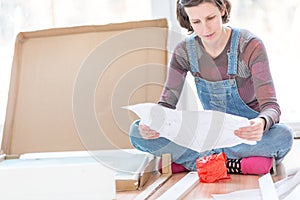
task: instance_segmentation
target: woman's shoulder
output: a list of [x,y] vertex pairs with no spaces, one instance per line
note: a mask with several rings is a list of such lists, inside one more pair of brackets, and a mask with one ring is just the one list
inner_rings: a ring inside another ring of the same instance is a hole
[[173,49],[173,54],[179,55],[182,56],[187,57],[187,38],[183,38],[185,39],[181,39],[180,42],[179,40],[175,46],[174,51]]
[[240,45],[240,51],[241,49],[242,53],[249,44],[250,43],[254,44],[254,46],[263,44],[261,39],[256,35],[252,32],[246,29],[239,29],[239,30],[241,33],[239,45]]
[[245,41],[249,41],[253,39],[257,39],[260,40],[260,38],[252,32],[247,29],[239,29],[241,33],[241,39]]

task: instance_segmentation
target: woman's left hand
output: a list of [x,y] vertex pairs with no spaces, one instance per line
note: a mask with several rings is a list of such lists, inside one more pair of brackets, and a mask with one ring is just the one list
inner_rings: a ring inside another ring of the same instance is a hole
[[255,118],[250,120],[250,125],[245,127],[242,127],[237,130],[234,131],[235,135],[243,139],[254,141],[260,141],[263,135],[264,131],[265,123],[266,123],[264,118]]

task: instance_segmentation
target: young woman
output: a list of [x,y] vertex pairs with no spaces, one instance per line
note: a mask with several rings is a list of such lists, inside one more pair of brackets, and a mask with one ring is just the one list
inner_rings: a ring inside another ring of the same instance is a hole
[[293,139],[291,130],[279,121],[281,112],[277,100],[266,51],[262,41],[257,37],[248,31],[234,28],[225,25],[229,20],[231,5],[229,0],[177,0],[177,18],[181,26],[191,33],[185,40],[180,42],[175,49],[169,67],[168,76],[159,103],[164,106],[175,109],[188,71],[194,76],[199,98],[204,109],[216,110],[249,118],[250,126],[240,128],[234,132],[240,138],[257,141],[256,145],[241,144],[233,147],[223,148],[202,152],[196,152],[190,149],[176,144],[162,137],[155,131],[137,121],[132,124],[130,131],[131,142],[135,148],[159,156],[164,153],[172,153],[173,169],[178,171],[185,170],[196,170],[196,160],[201,157],[224,152],[227,157],[227,167],[229,173],[255,174],[264,174],[270,172],[274,159],[277,164],[281,162],[291,148]]

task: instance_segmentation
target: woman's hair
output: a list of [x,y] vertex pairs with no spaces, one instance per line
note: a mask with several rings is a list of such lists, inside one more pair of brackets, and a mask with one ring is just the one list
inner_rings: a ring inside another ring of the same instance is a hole
[[177,9],[176,13],[177,15],[177,19],[181,27],[182,27],[188,30],[188,32],[192,33],[194,31],[190,23],[189,17],[188,16],[184,9],[186,7],[191,7],[196,6],[200,4],[205,2],[212,3],[218,7],[221,12],[225,7],[225,13],[223,17],[222,15],[222,21],[223,23],[227,23],[229,20],[231,8],[231,4],[229,0],[177,0]]

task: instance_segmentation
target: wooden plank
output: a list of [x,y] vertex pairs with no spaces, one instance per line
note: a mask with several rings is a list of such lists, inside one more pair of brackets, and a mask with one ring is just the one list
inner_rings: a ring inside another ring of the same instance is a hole
[[6,154],[0,154],[0,162],[4,160],[5,160]]
[[268,200],[270,199],[275,200],[279,200],[276,190],[275,185],[274,186],[272,178],[269,172],[268,174],[267,174],[263,176],[258,180],[259,182],[260,189],[262,197],[263,200]]
[[171,163],[171,155],[169,154],[163,154],[161,160],[162,158],[162,174],[172,174]]
[[162,174],[155,182],[150,185],[142,192],[137,196],[136,196],[135,200],[143,200],[147,199],[152,195],[172,176],[171,161],[171,155],[169,154],[163,154],[161,160],[162,158]]
[[184,176],[184,177],[168,190],[159,197],[158,200],[171,200],[169,199],[175,200],[183,198],[191,189],[199,183],[199,178],[197,172],[189,172],[188,174]]
[[135,200],[143,200],[147,199],[151,196],[166,182],[167,182],[167,180],[173,175],[171,174],[162,174],[155,182],[150,185],[141,193],[137,196],[136,196]]

